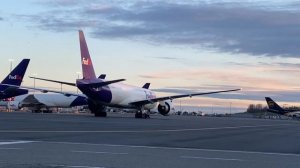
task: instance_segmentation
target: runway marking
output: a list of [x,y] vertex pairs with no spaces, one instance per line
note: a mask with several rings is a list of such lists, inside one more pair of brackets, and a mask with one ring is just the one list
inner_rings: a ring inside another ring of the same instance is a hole
[[255,125],[241,126],[237,126],[217,127],[200,128],[192,129],[176,129],[156,130],[97,130],[93,131],[87,130],[79,131],[69,130],[71,131],[65,130],[58,131],[46,130],[0,130],[0,133],[144,133],[163,132],[176,132],[195,131],[215,130],[229,129],[233,129],[250,128],[269,127],[276,127],[281,126],[294,125],[292,124],[274,124],[272,125]]
[[0,142],[0,145],[5,145],[18,144],[31,143],[35,141],[9,141],[7,142]]
[[67,142],[56,142],[42,141],[38,141],[44,143],[58,144],[77,145],[85,145],[98,146],[113,147],[117,147],[136,148],[155,149],[174,150],[196,151],[213,152],[231,153],[250,154],[270,155],[283,156],[289,156],[300,157],[300,154],[286,153],[265,152],[253,151],[249,151],[231,150],[212,149],[190,148],[173,147],[169,147],[149,146],[145,146],[131,145],[127,145],[109,144],[101,144],[85,143]]
[[0,150],[23,150],[23,148],[0,148]]
[[90,151],[72,151],[70,152],[79,153],[83,153],[98,154],[104,154],[119,155],[128,155],[128,153],[120,153],[108,152],[104,152]]
[[228,158],[230,159],[226,158],[218,158],[206,157],[192,156],[181,156],[181,158],[186,159],[200,159],[209,160],[213,160],[228,161],[245,161],[241,159],[234,159]]
[[61,167],[74,168],[104,168],[106,167],[101,167],[87,166],[75,166],[61,165],[51,165],[49,166],[56,167]]

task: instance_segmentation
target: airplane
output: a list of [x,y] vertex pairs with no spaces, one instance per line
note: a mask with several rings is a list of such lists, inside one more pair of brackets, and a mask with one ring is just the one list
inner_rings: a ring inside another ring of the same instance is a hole
[[33,112],[36,113],[43,111],[46,112],[51,112],[51,110],[49,109],[56,108],[68,108],[72,107],[79,106],[87,105],[87,100],[85,96],[66,96],[62,94],[55,93],[51,94],[50,93],[46,94],[40,94],[34,93],[36,94],[29,94],[18,96],[12,101],[10,105],[16,109],[21,109],[25,107],[26,107]]
[[290,117],[297,118],[295,117],[300,117],[300,111],[298,110],[290,110],[284,109],[280,106],[273,100],[269,97],[265,97],[267,104],[269,108],[268,111],[271,112],[278,114],[283,115]]
[[[23,59],[6,77],[0,84],[0,100],[3,100],[12,98],[16,96],[23,95],[28,93],[28,90],[26,89],[20,89],[19,86],[21,85],[23,78],[28,66],[30,59]],[[10,85],[12,86],[7,86]]]
[[[89,110],[93,113],[95,117],[106,117],[107,115],[105,108],[110,107],[133,109],[137,110],[134,118],[149,118],[149,110],[157,108],[161,115],[168,115],[173,106],[172,104],[172,100],[180,98],[197,96],[202,95],[214,94],[218,93],[238,91],[242,89],[234,89],[200,93],[186,94],[169,96],[161,97],[156,97],[156,93],[149,89],[151,83],[147,83],[142,87],[133,86],[122,83],[120,83],[126,79],[106,80],[102,78],[98,78],[96,77],[91,57],[90,56],[87,44],[82,30],[79,30],[79,39],[80,43],[81,59],[83,79],[77,79],[76,83],[66,82],[42,78],[31,77],[35,79],[58,83],[72,86],[76,86],[87,98]],[[35,89],[44,92],[52,92],[64,94],[69,96],[72,95],[78,95],[72,93],[41,89]]]

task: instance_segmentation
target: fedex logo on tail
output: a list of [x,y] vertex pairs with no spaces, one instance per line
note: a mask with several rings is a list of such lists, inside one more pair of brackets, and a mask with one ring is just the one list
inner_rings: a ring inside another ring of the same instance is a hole
[[82,58],[82,64],[85,65],[90,65],[90,60],[85,58]]
[[9,79],[14,80],[22,80],[22,76],[16,75],[9,75]]
[[270,101],[268,102],[270,107],[274,107],[274,102],[272,101]]

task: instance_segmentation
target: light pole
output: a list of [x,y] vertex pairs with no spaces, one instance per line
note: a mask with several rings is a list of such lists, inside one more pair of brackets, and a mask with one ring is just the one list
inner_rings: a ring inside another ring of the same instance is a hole
[[[77,79],[80,79],[80,76],[82,73],[78,71],[77,73],[76,71],[77,77]],[[77,106],[77,113],[79,113],[79,106]],[[79,92],[79,90],[77,86],[77,95]]]
[[180,111],[182,114],[182,111],[181,100],[180,101]]
[[[14,59],[8,59],[8,60],[10,63],[10,73],[12,70]],[[11,101],[12,100],[8,99],[8,111],[11,112]]]
[[231,116],[232,108],[232,102],[230,102],[230,114]]
[[35,80],[37,79],[35,79],[37,75],[38,74],[34,73],[31,75],[34,77],[33,80],[34,90],[33,91],[35,94],[35,89],[36,85]]
[[12,71],[12,67],[13,65],[14,59],[8,59],[8,60],[10,63],[10,73]]
[[[80,79],[80,76],[82,73],[78,71],[77,73],[76,71],[77,77],[77,79]],[[77,86],[77,88],[77,95],[79,91],[78,88]]]

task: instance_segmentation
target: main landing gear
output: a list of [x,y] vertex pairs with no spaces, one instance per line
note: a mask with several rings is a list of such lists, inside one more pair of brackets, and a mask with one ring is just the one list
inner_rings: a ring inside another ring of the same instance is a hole
[[149,111],[146,111],[142,109],[142,110],[136,112],[135,114],[135,118],[141,118],[146,119],[150,118]]
[[107,117],[107,114],[105,106],[104,106],[97,104],[94,103],[90,100],[88,100],[88,106],[91,111],[94,115],[96,117]]
[[96,117],[107,117],[107,112],[104,112],[100,111],[102,112],[95,112],[94,115]]

